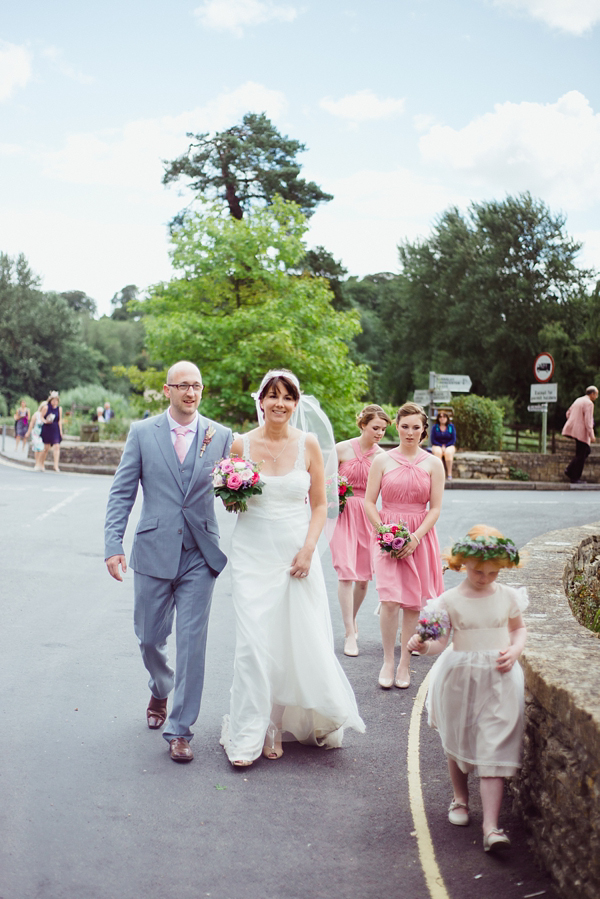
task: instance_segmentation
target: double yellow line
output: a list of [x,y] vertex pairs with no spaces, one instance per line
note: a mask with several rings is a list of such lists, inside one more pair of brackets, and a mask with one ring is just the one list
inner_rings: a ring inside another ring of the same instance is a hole
[[410,718],[407,757],[409,800],[416,834],[419,858],[431,899],[450,899],[437,863],[425,811],[420,770],[420,732],[422,715],[430,677],[429,671],[418,691]]

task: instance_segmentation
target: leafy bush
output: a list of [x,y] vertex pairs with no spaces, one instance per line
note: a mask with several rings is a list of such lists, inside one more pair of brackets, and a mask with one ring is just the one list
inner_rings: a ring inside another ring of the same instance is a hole
[[457,431],[457,443],[460,448],[475,451],[495,451],[501,449],[502,435],[502,409],[496,401],[475,395],[467,395],[452,399],[454,414],[453,420]]
[[597,584],[587,582],[583,575],[577,575],[574,580],[573,588],[568,595],[569,602],[573,613],[576,619],[584,626],[593,632],[600,633],[600,589]]
[[525,481],[529,481],[530,479],[529,475],[523,470],[521,468],[517,468],[510,466],[509,469],[509,480]]
[[89,422],[91,412],[95,411],[98,406],[103,406],[106,401],[110,402],[116,417],[129,417],[131,413],[128,401],[122,394],[108,390],[100,384],[87,384],[64,391],[60,394],[61,405],[65,413],[74,406],[80,408],[75,410],[75,414],[83,414],[83,418]]
[[8,408],[6,400],[4,396],[0,393],[0,416],[5,418],[8,414]]

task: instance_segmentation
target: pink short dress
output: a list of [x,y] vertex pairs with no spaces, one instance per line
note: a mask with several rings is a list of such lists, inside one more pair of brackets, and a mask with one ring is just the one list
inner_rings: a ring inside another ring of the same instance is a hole
[[376,445],[366,453],[362,452],[358,437],[350,441],[355,458],[342,462],[339,467],[339,474],[345,476],[353,488],[354,495],[348,498],[345,508],[338,518],[330,543],[333,565],[339,579],[347,581],[370,581],[373,577],[374,530],[366,515],[364,508],[364,499],[369,470],[376,450]]
[[[431,528],[421,540],[417,548],[408,558],[397,560],[375,548],[374,565],[377,591],[381,602],[395,602],[410,610],[420,610],[430,598],[439,596],[444,591],[440,550],[435,528]],[[400,466],[383,475],[381,492],[382,498],[381,520],[385,524],[397,523],[402,519],[412,534],[421,525],[427,513],[427,507],[430,497],[431,483],[429,473],[419,465],[428,457],[423,450],[412,463],[397,448],[388,453]]]

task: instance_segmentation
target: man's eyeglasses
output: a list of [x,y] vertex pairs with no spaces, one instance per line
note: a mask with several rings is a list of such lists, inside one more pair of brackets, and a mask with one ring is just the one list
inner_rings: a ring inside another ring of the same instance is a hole
[[179,392],[184,393],[188,392],[191,388],[195,393],[199,393],[203,390],[203,385],[199,383],[190,384],[185,382],[177,384],[167,384],[168,387],[176,388]]

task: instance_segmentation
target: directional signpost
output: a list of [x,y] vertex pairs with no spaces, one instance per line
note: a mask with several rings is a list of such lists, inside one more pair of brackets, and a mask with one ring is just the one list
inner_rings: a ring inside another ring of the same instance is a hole
[[557,383],[550,383],[554,373],[555,367],[553,356],[546,352],[538,354],[534,361],[533,372],[537,383],[530,385],[530,403],[539,405],[528,405],[528,411],[542,413],[542,453],[546,454],[547,442],[547,402],[557,402]]
[[414,402],[424,406],[429,404],[431,400],[436,404],[450,403],[452,396],[450,390],[434,390],[432,395],[429,390],[415,390],[413,397]]
[[472,385],[472,381],[468,375],[454,375],[429,373],[431,374],[435,374],[435,388],[448,390],[452,392],[469,392]]

